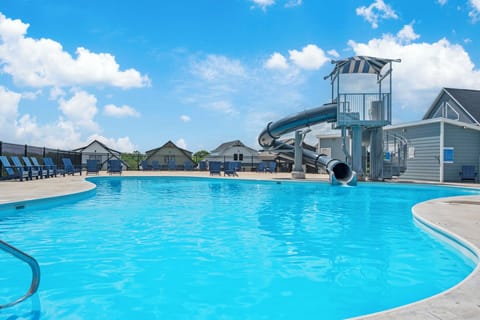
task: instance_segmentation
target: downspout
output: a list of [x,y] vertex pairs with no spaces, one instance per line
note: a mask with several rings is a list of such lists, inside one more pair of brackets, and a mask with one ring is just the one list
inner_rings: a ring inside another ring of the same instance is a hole
[[440,171],[439,173],[440,179],[439,179],[442,184],[444,181],[444,122],[442,119],[440,122],[440,143],[439,166]]

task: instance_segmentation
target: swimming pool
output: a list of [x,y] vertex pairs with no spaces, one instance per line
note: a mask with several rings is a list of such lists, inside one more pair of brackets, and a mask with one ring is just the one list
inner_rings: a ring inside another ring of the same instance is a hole
[[[85,195],[29,205],[21,210],[0,212],[0,237],[32,255],[39,261],[42,271],[42,280],[38,294],[18,306],[0,311],[0,318],[86,319],[336,319],[357,316],[402,305],[430,296],[454,286],[473,270],[474,263],[415,226],[411,216],[411,207],[416,203],[429,199],[454,195],[479,194],[477,190],[416,185],[360,184],[356,187],[333,187],[326,183],[305,183],[281,181],[247,181],[227,179],[156,177],[110,177],[89,179],[97,185],[97,190]],[[0,299],[12,300],[29,285],[29,279],[18,283],[29,272],[28,268],[0,252]]]

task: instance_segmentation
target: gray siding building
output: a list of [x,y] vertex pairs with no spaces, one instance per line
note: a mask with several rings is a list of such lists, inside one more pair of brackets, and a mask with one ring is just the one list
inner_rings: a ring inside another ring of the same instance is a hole
[[[477,174],[476,181],[478,183],[478,174],[480,166],[480,91],[474,90],[443,88],[421,121],[390,126],[385,127],[385,142],[384,151],[392,154],[390,166],[402,168],[399,172],[399,178],[409,180],[423,180],[445,182],[457,182],[461,181],[462,166],[473,166]],[[392,136],[401,139],[402,144],[390,143]]]

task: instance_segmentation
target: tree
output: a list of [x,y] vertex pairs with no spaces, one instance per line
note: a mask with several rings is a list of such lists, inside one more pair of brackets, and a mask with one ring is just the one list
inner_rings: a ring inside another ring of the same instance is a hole
[[122,153],[121,158],[124,162],[126,162],[131,170],[138,170],[139,166],[139,163],[144,157],[145,156],[138,151],[134,151],[133,153]]
[[193,161],[197,164],[204,159],[210,154],[208,151],[204,150],[202,150],[195,152],[193,155]]

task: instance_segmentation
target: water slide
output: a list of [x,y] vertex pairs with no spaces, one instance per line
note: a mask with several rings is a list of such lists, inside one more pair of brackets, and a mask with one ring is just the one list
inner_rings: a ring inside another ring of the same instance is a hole
[[[278,140],[282,135],[289,133],[317,124],[324,122],[334,122],[337,118],[337,104],[330,103],[301,112],[284,118],[278,121],[268,123],[267,127],[261,132],[258,138],[259,144],[265,149],[288,154],[292,157],[294,153],[294,146],[286,144]],[[326,169],[330,176],[330,180],[332,184],[339,184],[356,185],[356,173],[352,170],[348,164],[339,160],[331,158],[323,154],[318,154],[315,152],[308,150],[302,148],[303,160],[306,164],[317,168],[322,167]]]

